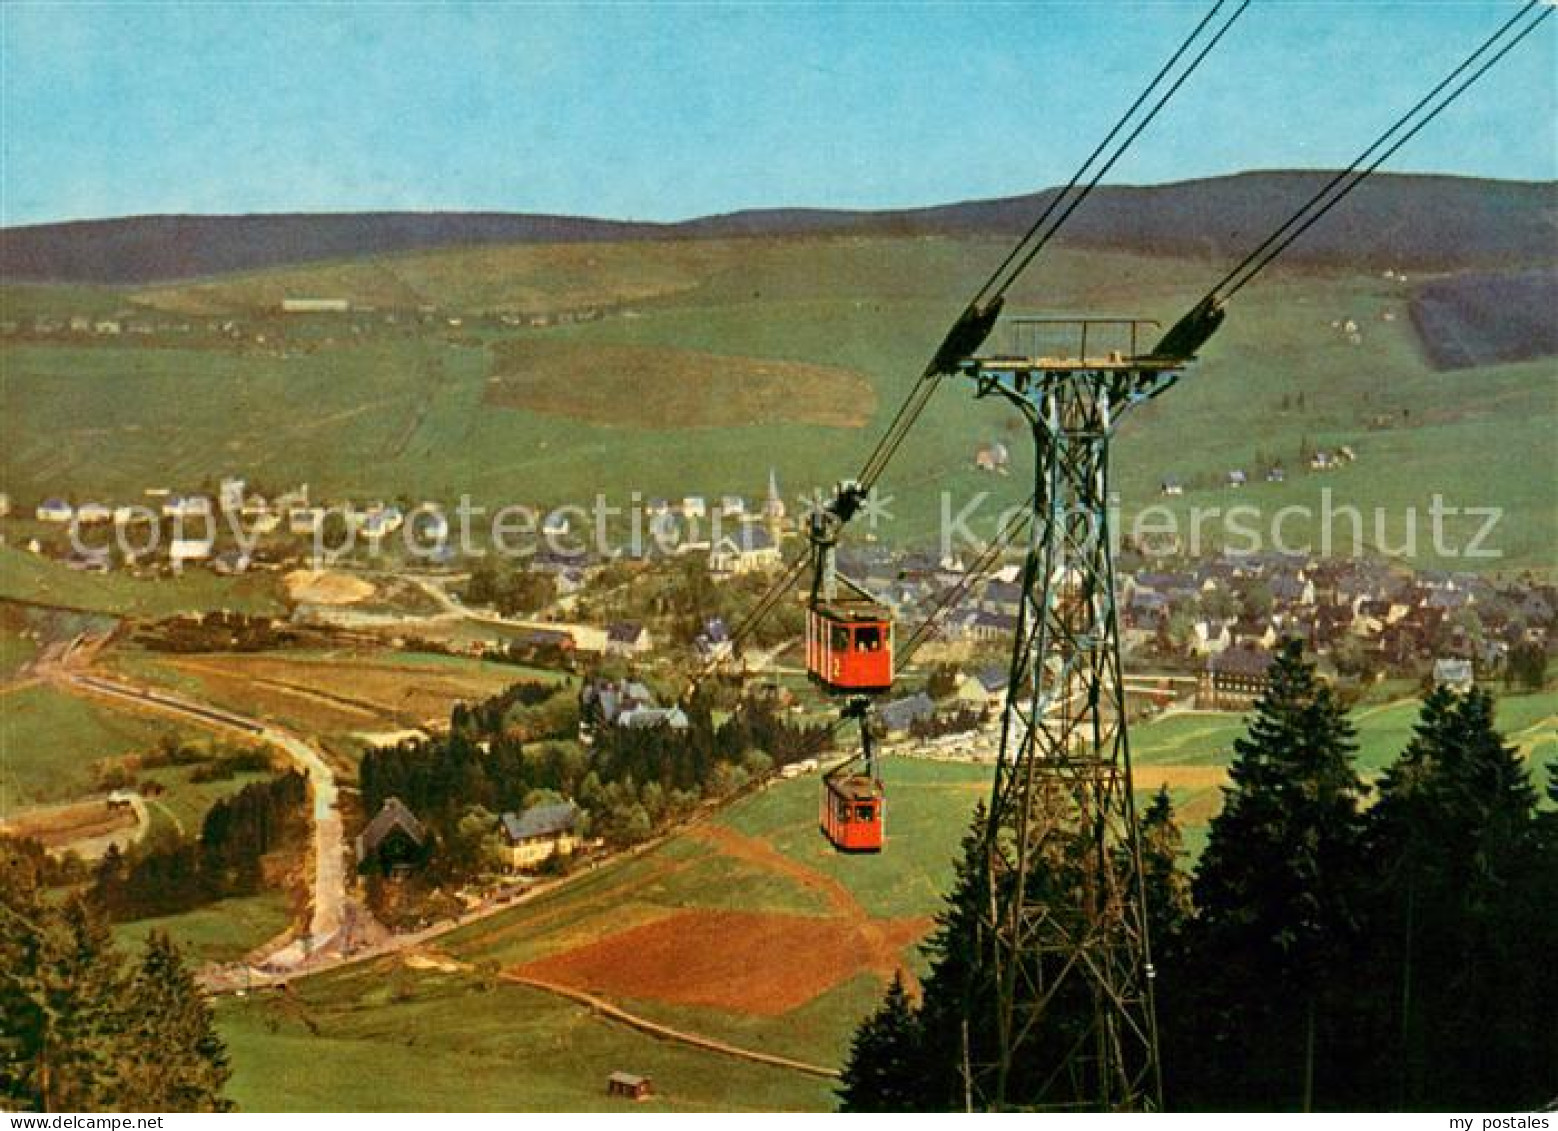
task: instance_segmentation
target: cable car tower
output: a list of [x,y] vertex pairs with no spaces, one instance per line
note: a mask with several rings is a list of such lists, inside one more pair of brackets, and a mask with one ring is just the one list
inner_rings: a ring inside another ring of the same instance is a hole
[[[1156,324],[1134,319],[1013,319],[1002,324],[1016,347],[967,359],[960,368],[981,396],[999,395],[1014,404],[1029,423],[1035,446],[1033,512],[984,850],[986,910],[980,947],[995,1011],[995,1049],[978,1050],[989,1060],[968,1066],[971,1095],[979,1108],[1054,1106],[1137,1111],[1161,1106],[1160,1074],[1115,599],[1109,503],[1110,446],[1126,411],[1172,386],[1188,359],[1138,352],[1138,336]],[[1057,1046],[1049,1014],[1061,1002],[1085,1020]],[[1073,863],[1074,898],[1061,900],[1047,893],[1059,861]],[[1013,1068],[1021,1059],[1023,1079],[1045,1081],[1038,1093],[1013,1094]]]

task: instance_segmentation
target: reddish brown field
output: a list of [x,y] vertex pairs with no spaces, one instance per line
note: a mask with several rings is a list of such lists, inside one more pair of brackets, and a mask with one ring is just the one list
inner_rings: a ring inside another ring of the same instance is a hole
[[773,1016],[798,1008],[863,970],[878,967],[873,955],[884,941],[900,949],[924,934],[925,925],[918,920],[868,924],[839,918],[690,909],[604,938],[597,942],[520,966],[516,974],[619,999],[655,1000],[672,1004],[711,1007],[738,1013]]
[[[842,883],[779,852],[770,842],[708,823],[686,833],[723,855],[772,871],[822,896],[829,908],[825,915],[687,908],[673,910],[649,922],[578,938],[576,944],[511,968],[514,975],[607,998],[708,1007],[749,1015],[774,1016],[799,1008],[859,973],[873,973],[885,980],[895,973],[916,984],[903,959],[904,949],[925,936],[933,924],[931,918],[881,919],[870,917]],[[667,864],[650,874],[657,879],[680,866]]]

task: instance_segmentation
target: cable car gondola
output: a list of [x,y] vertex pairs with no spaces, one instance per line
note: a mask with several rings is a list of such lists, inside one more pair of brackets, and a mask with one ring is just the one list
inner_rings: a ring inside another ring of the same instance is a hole
[[826,838],[839,850],[847,852],[879,852],[883,846],[886,802],[885,790],[880,779],[864,773],[842,773],[825,776],[819,825]]
[[871,695],[890,690],[893,680],[893,623],[888,610],[864,589],[836,573],[835,554],[839,531],[863,500],[866,493],[857,482],[840,483],[831,502],[811,515],[808,531],[813,553],[813,581],[806,617],[806,663],[809,676],[831,695],[850,696],[842,712],[861,721],[862,752],[824,775],[819,817],[820,830],[837,849],[848,852],[877,852],[883,847],[886,803],[885,787],[876,773],[873,745],[875,720],[871,712]]
[[893,678],[893,624],[888,610],[865,590],[836,571],[835,556],[839,531],[863,501],[865,493],[857,482],[840,483],[831,502],[811,515],[807,532],[812,545],[813,579],[806,617],[806,663],[809,676],[830,693],[849,695],[881,693],[891,689]]
[[844,707],[843,716],[858,718],[861,724],[862,748],[860,753],[840,764],[824,775],[818,824],[825,837],[840,851],[858,853],[881,852],[885,836],[886,794],[884,785],[876,771],[874,743],[878,736],[879,722],[872,713],[870,700],[863,696],[854,696]]
[[872,600],[862,598],[853,600],[817,601],[810,606],[806,618],[806,665],[811,677],[828,691],[850,694],[883,692],[891,689],[893,676],[893,624],[885,608]]

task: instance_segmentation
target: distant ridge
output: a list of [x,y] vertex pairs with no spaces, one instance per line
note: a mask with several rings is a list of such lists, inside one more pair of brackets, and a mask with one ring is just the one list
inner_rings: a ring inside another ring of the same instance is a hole
[[[1057,190],[1023,196],[896,211],[850,211],[792,208],[753,210],[668,224],[515,213],[403,212],[130,217],[0,229],[0,281],[141,285],[310,263],[445,248],[505,244],[720,238],[775,238],[817,235],[1006,235],[1022,231]],[[1518,182],[1421,175],[1377,175],[1293,247],[1288,261],[1313,266],[1390,267],[1422,270],[1505,269],[1558,263],[1558,182]],[[1223,260],[1249,249],[1331,175],[1311,171],[1252,173],[1156,186],[1102,188],[1071,218],[1060,241],[1067,245]]]

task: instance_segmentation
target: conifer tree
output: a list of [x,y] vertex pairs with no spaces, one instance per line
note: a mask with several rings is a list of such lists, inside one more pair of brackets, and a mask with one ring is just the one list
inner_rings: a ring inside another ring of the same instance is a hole
[[1369,815],[1369,839],[1376,880],[1369,915],[1371,948],[1389,991],[1377,995],[1376,1012],[1394,1104],[1405,1107],[1506,1106],[1541,1098],[1521,1091],[1521,1077],[1540,1070],[1530,1062],[1529,1002],[1552,997],[1530,981],[1530,970],[1543,968],[1542,951],[1529,949],[1534,938],[1555,939],[1550,906],[1544,916],[1530,897],[1544,870],[1533,788],[1522,757],[1496,732],[1493,697],[1478,688],[1463,694],[1438,686],[1426,694],[1411,742],[1381,779],[1379,801]]
[[983,951],[983,920],[989,900],[986,888],[985,847],[986,808],[982,801],[975,809],[968,831],[961,843],[953,883],[936,918],[936,928],[922,947],[931,967],[923,985],[920,1011],[924,1110],[961,1110],[971,1089],[965,1067],[982,1059],[981,1054],[993,1045],[993,1034],[988,1031],[992,987],[987,976],[988,956]]
[[211,1011],[170,938],[164,932],[153,932],[125,994],[125,1038],[122,1059],[117,1072],[116,1105],[131,1110],[194,1112],[226,1111],[232,1109],[221,1093],[230,1075],[225,1046],[216,1032]]
[[1141,812],[1138,822],[1147,921],[1152,951],[1160,966],[1164,956],[1172,952],[1191,914],[1190,884],[1188,876],[1181,870],[1180,861],[1184,854],[1183,841],[1168,790],[1164,784]]
[[1208,843],[1192,886],[1197,915],[1189,943],[1195,962],[1185,975],[1197,983],[1195,1024],[1203,1060],[1196,1089],[1204,1103],[1309,1108],[1315,1102],[1317,1081],[1334,1104],[1347,1074],[1347,1026],[1335,1015],[1346,1000],[1331,978],[1354,958],[1362,828],[1359,806],[1366,790],[1353,767],[1354,732],[1339,701],[1317,676],[1295,640],[1278,650],[1246,735],[1236,740],[1223,809],[1210,825]]
[[881,1005],[875,1013],[864,1021],[853,1037],[849,1058],[842,1073],[839,1093],[841,1110],[852,1112],[881,1112],[922,1110],[925,1101],[920,1019],[904,985],[901,974],[895,974]]

